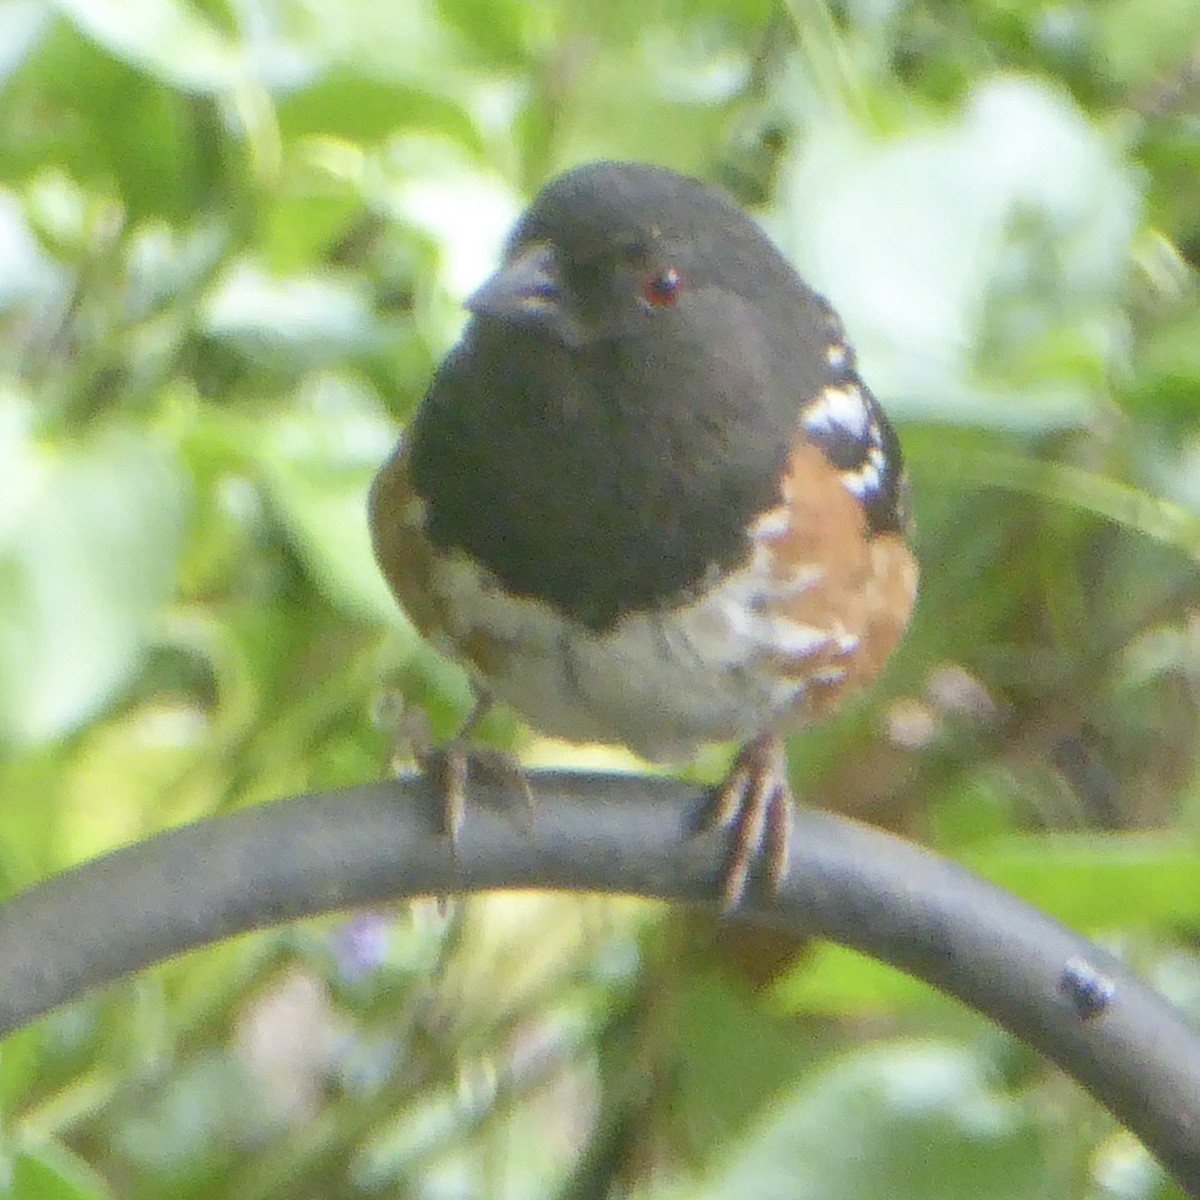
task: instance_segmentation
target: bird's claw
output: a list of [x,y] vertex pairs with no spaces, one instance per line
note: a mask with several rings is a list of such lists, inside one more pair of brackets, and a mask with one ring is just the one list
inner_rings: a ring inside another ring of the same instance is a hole
[[527,832],[533,832],[535,802],[526,776],[515,755],[496,749],[471,745],[460,735],[443,745],[422,747],[416,754],[418,764],[442,800],[443,830],[450,841],[452,851],[457,852],[468,800],[471,776],[477,772],[490,777],[503,785],[502,793],[506,798],[515,794],[520,796],[522,822]]
[[764,736],[747,743],[738,754],[726,778],[716,790],[710,825],[733,831],[733,844],[727,864],[722,889],[722,910],[728,914],[743,901],[751,869],[757,860],[765,857],[766,879],[771,892],[776,891],[787,874],[792,820],[792,797],[787,778],[786,762],[781,742],[775,736]]

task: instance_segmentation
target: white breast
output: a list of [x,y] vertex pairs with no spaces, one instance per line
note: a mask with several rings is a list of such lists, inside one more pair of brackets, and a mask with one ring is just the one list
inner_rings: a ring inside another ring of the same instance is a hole
[[[666,614],[634,613],[604,633],[591,633],[568,624],[542,603],[505,595],[481,566],[461,553],[441,562],[432,581],[447,614],[443,646],[451,655],[478,630],[516,650],[504,657],[503,673],[480,680],[496,698],[512,706],[543,733],[576,741],[619,742],[647,759],[682,760],[705,742],[746,739],[771,728],[796,708],[807,682],[802,673],[762,669],[767,662],[852,651],[858,640],[841,629],[814,628],[778,616],[786,601],[818,583],[821,568],[804,568],[781,579],[774,570],[767,546],[779,513],[760,517],[752,554],[740,570],[713,585],[692,603]],[[820,674],[824,682],[835,682],[841,668],[832,665]]]

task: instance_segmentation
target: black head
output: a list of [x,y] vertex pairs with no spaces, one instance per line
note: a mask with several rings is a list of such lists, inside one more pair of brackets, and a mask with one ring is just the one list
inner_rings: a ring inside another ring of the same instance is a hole
[[602,162],[581,166],[553,180],[540,192],[511,235],[501,267],[466,303],[473,312],[538,329],[569,347],[578,347],[608,338],[647,331],[656,322],[669,322],[677,303],[693,292],[712,286],[751,298],[782,282],[789,293],[795,291],[793,273],[757,226],[718,192],[698,180],[649,164]]

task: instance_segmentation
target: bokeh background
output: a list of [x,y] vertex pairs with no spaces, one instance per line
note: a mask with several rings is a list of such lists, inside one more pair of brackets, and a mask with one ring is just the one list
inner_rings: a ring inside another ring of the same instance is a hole
[[[724,184],[841,310],[869,381],[899,422],[913,477],[924,588],[910,638],[872,695],[790,747],[796,789],[809,801],[890,826],[943,850],[1101,940],[1200,1020],[1200,759],[1200,294],[1200,7],[1192,0],[596,0],[0,0],[0,878],[6,893],[167,826],[276,797],[373,779],[390,768],[397,697],[424,707],[447,734],[469,702],[462,676],[419,643],[388,597],[367,550],[364,492],[462,322],[461,297],[489,271],[503,230],[536,187],[557,170],[594,157],[646,158]],[[788,944],[631,900],[513,895],[340,918],[248,937],[164,965],[57,1012],[0,1046],[0,1178],[17,1198],[709,1198],[1167,1197],[1176,1193],[1136,1143],[1069,1081],[975,1014],[905,977],[831,946]],[[546,743],[502,714],[485,731],[535,762],[613,765],[614,755]],[[720,750],[688,768],[697,780],[720,776]]]

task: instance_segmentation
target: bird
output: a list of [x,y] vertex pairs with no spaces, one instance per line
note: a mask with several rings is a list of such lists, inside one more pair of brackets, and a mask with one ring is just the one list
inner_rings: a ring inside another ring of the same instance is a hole
[[375,557],[392,591],[420,633],[468,669],[478,703],[447,751],[447,818],[453,838],[461,825],[470,736],[492,704],[504,704],[545,735],[580,743],[619,743],[649,762],[685,762],[710,742],[740,744],[725,780],[713,792],[710,825],[731,833],[719,898],[727,912],[742,903],[752,875],[776,891],[786,876],[794,805],[782,738],[825,717],[877,675],[902,637],[915,601],[918,580],[906,473],[897,434],[858,372],[856,356],[830,303],[805,283],[756,222],[714,186],[660,166],[598,160],[569,170],[546,183],[514,225],[496,271],[464,302],[470,317],[370,489],[369,520]]

